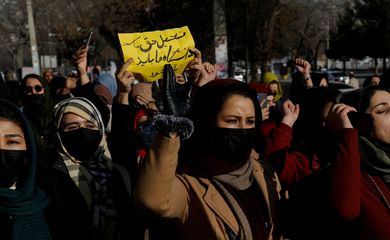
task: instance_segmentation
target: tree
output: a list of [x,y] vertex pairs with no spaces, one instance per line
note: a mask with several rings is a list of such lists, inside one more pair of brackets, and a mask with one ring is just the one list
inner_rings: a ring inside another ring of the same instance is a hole
[[140,1],[116,1],[112,0],[106,2],[102,15],[111,17],[102,20],[98,30],[106,39],[111,46],[120,51],[119,40],[118,42],[117,33],[122,32],[134,32],[160,30],[185,26],[187,25],[192,33],[197,48],[202,51],[203,55],[207,57],[210,62],[214,57],[214,46],[213,48],[214,37],[213,30],[212,1],[187,0],[183,1],[179,0]]
[[352,5],[348,6],[346,9],[346,14],[339,17],[337,31],[332,34],[331,48],[327,53],[330,57],[338,59],[357,58],[361,58],[368,56],[375,58],[383,58],[383,70],[386,70],[386,59],[390,54],[390,0],[355,0]]
[[[39,52],[43,55],[50,55],[55,49],[61,62],[66,63],[77,48],[84,44],[90,32],[94,31],[93,44],[91,50],[91,55],[96,62],[103,61],[105,57],[101,53],[112,55],[117,62],[121,60],[121,53],[117,33],[124,32],[134,32],[159,30],[187,25],[192,33],[197,47],[202,51],[204,60],[214,62],[214,42],[213,9],[213,1],[201,0],[100,0],[64,0],[33,0],[34,13]],[[227,26],[230,67],[232,61],[245,60],[252,75],[252,79],[256,79],[257,68],[266,66],[272,58],[290,55],[298,55],[314,59],[323,50],[326,37],[325,23],[331,15],[322,12],[326,4],[326,0],[225,0],[225,10],[227,18]],[[3,0],[0,4],[0,16],[5,16],[0,25],[0,40],[7,44],[22,45],[23,49],[28,47],[28,36],[26,28],[25,0]],[[15,40],[11,42],[10,35]],[[13,51],[19,48],[13,47]]]

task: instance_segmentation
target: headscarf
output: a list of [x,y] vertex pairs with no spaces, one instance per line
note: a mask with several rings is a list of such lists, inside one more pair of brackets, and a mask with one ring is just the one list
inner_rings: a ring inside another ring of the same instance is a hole
[[[258,103],[256,91],[251,88],[244,83],[236,80],[225,79],[212,81],[199,88],[194,96],[189,115],[194,124],[194,134],[187,140],[183,141],[182,147],[179,153],[179,172],[187,174],[196,177],[208,178],[226,201],[236,218],[240,228],[239,232],[236,239],[252,239],[253,233],[251,227],[258,227],[259,221],[253,218],[253,215],[261,211],[260,207],[257,209],[251,209],[243,203],[245,198],[242,195],[234,193],[245,191],[250,194],[253,201],[259,201],[256,195],[250,191],[250,186],[253,186],[253,178],[254,168],[249,159],[249,155],[244,159],[237,161],[233,161],[228,160],[222,155],[216,154],[212,147],[216,146],[215,141],[220,139],[213,137],[218,134],[218,129],[216,121],[217,114],[221,111],[227,99],[231,96],[236,94],[248,98],[252,101],[255,111],[255,125],[256,137],[255,141],[257,145],[254,148],[260,153],[262,153],[260,146],[264,147],[265,142],[261,133],[261,123],[262,119],[260,106]],[[261,193],[259,189],[255,187],[257,193]],[[220,146],[223,152],[225,146]]]
[[[104,125],[100,114],[97,108],[87,99],[80,97],[74,97],[63,100],[55,106],[54,121],[56,128],[56,132],[59,143],[59,148],[61,159],[65,164],[69,175],[81,193],[93,215],[93,222],[94,234],[98,234],[97,231],[103,229],[107,221],[106,216],[113,220],[117,215],[116,208],[107,187],[107,180],[111,177],[113,166],[110,153],[108,149],[104,133]],[[97,126],[101,134],[102,138],[95,156],[92,160],[86,162],[82,162],[76,159],[68,153],[61,140],[59,132],[62,119],[66,113],[71,113],[76,114],[85,119],[91,122]]]
[[0,96],[5,99],[10,99],[9,93],[7,87],[6,83],[1,74],[0,75]]
[[330,136],[329,131],[327,131],[324,125],[325,120],[324,117],[324,108],[326,104],[335,102],[337,94],[332,88],[324,87],[317,88],[306,89],[304,93],[301,97],[300,105],[300,113],[298,118],[293,127],[293,139],[292,146],[300,148],[308,155],[314,155],[319,156],[322,164],[326,164],[325,160],[331,158],[329,148],[333,142],[329,140]]
[[263,79],[265,84],[266,84],[268,88],[271,83],[276,83],[278,85],[278,89],[274,98],[275,103],[276,102],[280,100],[283,96],[283,90],[281,85],[276,75],[272,72],[266,72],[264,75]]
[[[388,144],[373,138],[368,138],[361,136],[359,138],[359,146],[362,154],[361,162],[364,169],[369,172],[379,176],[388,184],[390,184],[390,144]],[[390,95],[390,89],[379,86],[366,86],[363,90],[359,106],[359,112],[365,112],[369,106],[372,96],[378,91],[387,91]]]
[[371,139],[361,136],[359,138],[359,145],[361,152],[361,162],[364,169],[372,174],[379,176],[389,185],[390,183],[390,145],[377,140]]
[[[54,100],[51,95],[47,82],[39,75],[35,74],[27,74],[23,79],[21,83],[20,92],[20,99],[22,103],[23,108],[23,112],[29,121],[30,121],[31,127],[36,138],[36,140],[39,140],[42,135],[47,135],[49,130],[51,130],[50,123],[51,125],[52,115],[53,109],[55,104]],[[25,97],[28,96],[24,93],[26,84],[28,78],[33,78],[38,80],[42,85],[44,89],[44,102],[38,107],[34,107],[29,105],[28,98]],[[40,144],[38,141],[38,146]]]
[[322,79],[325,79],[328,86],[329,83],[328,74],[324,73],[312,73],[311,76],[313,84],[313,87],[321,87],[319,86]]
[[222,108],[226,98],[233,94],[243,94],[250,97],[254,105],[256,121],[255,125],[257,138],[255,149],[262,154],[265,142],[261,133],[261,110],[257,100],[257,96],[256,92],[244,83],[237,80],[229,79],[221,79],[212,81],[199,88],[194,97],[190,110],[189,116],[194,124],[194,133],[190,139],[184,141],[180,150],[179,170],[194,176],[207,177],[219,175],[231,172],[240,168],[246,163],[241,162],[234,165],[219,158],[213,155],[212,143],[217,130],[216,121],[216,117],[218,113]]
[[27,159],[29,166],[28,176],[21,183],[17,184],[16,189],[12,190],[7,188],[0,188],[0,213],[14,216],[15,221],[12,226],[12,239],[19,240],[51,239],[46,220],[43,214],[45,208],[48,204],[49,201],[47,195],[37,187],[36,182],[37,152],[34,137],[26,119],[20,110],[10,102],[0,99],[0,105],[10,109],[10,111],[14,112],[22,124],[22,129],[25,136],[27,151]]
[[267,94],[268,92],[268,87],[265,83],[255,82],[251,82],[253,83],[249,83],[248,86],[255,90],[258,93],[263,93]]
[[106,103],[108,105],[112,105],[113,103],[113,97],[110,92],[108,88],[105,85],[101,84],[97,84],[93,89],[96,95],[102,98],[105,104]]
[[113,76],[109,73],[101,73],[97,79],[96,81],[101,84],[105,86],[110,92],[112,97],[117,95],[117,83],[115,77]]

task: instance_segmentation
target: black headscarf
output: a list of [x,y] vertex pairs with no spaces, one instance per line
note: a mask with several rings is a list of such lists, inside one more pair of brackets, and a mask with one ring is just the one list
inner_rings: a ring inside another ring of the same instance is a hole
[[293,127],[294,129],[293,135],[294,134],[292,146],[302,149],[310,155],[314,153],[323,157],[321,159],[328,159],[332,156],[328,156],[330,144],[329,138],[331,137],[323,124],[325,120],[324,117],[324,107],[328,102],[334,103],[337,95],[337,93],[334,89],[327,87],[319,87],[317,88],[306,89],[305,94],[303,95],[299,104],[301,110],[298,118]]
[[320,87],[320,83],[322,79],[325,79],[327,84],[329,83],[328,74],[324,73],[319,73],[315,72],[317,73],[312,73],[311,76],[313,84],[313,87]]
[[[33,132],[37,141],[40,140],[41,136],[48,135],[51,130],[53,130],[52,123],[51,121],[55,103],[50,93],[48,85],[46,81],[40,76],[36,74],[27,74],[23,79],[21,83],[20,92],[20,99],[22,103],[23,108],[23,112],[29,121]],[[26,82],[28,78],[33,78],[39,80],[42,85],[44,89],[44,100],[42,104],[38,106],[31,105],[29,101],[25,92],[26,86]]]
[[[11,239],[26,240],[39,240],[50,239],[49,231],[43,212],[48,203],[48,196],[38,188],[36,184],[36,177],[37,157],[35,141],[26,119],[18,108],[8,101],[0,99],[0,108],[5,109],[5,111],[14,113],[19,121],[21,122],[26,141],[27,151],[28,172],[27,176],[23,176],[24,181],[17,182],[16,189],[0,188],[0,214],[12,216],[14,220],[10,230],[12,236]],[[6,233],[0,233],[2,240]]]

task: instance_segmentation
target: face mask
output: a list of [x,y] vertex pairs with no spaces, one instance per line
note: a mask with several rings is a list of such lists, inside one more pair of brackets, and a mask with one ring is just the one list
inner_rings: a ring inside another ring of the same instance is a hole
[[211,146],[215,154],[225,160],[231,162],[240,162],[248,159],[252,149],[255,145],[256,133],[256,129],[252,128],[248,129],[238,128],[230,129],[232,128],[217,128],[215,132],[214,146]]
[[139,128],[138,134],[139,138],[139,147],[145,149],[149,149],[153,140],[155,134],[155,130],[151,123],[148,122],[141,125]]
[[68,153],[77,160],[84,162],[88,160],[94,156],[97,151],[102,138],[99,130],[95,130],[84,128],[78,128],[80,129],[65,132],[60,130],[60,136],[63,144]]
[[14,183],[20,179],[26,178],[28,171],[26,155],[26,150],[2,150],[1,148],[0,153],[0,187],[7,188],[11,187]]
[[30,94],[32,95],[27,95],[25,96],[26,100],[26,104],[30,106],[41,106],[44,102],[45,98],[44,94]]

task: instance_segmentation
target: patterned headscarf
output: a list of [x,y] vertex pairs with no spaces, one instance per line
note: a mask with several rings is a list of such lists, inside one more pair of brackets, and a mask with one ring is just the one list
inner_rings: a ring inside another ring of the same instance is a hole
[[[107,187],[107,181],[111,176],[113,165],[110,153],[108,149],[104,133],[104,125],[100,114],[96,107],[87,99],[80,97],[74,97],[63,100],[55,106],[54,118],[57,137],[60,143],[59,149],[61,158],[64,162],[71,178],[80,191],[93,214],[93,226],[95,230],[99,229],[103,229],[106,221],[106,217],[115,218],[117,213],[109,191]],[[97,126],[101,134],[102,138],[95,156],[92,160],[86,162],[82,162],[76,159],[68,153],[61,140],[59,132],[63,116],[68,113],[73,113],[89,121]]]

